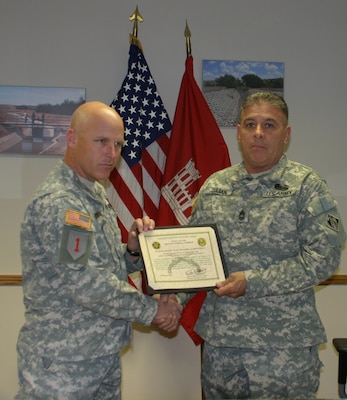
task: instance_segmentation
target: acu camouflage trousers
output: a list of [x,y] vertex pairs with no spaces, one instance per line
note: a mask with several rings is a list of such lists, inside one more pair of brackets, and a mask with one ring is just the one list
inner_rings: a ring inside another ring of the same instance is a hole
[[318,346],[303,348],[271,349],[259,350],[216,347],[204,342],[201,380],[206,400],[227,399],[244,399],[248,398],[259,399],[305,399],[314,398],[319,386],[321,364],[318,354]]
[[120,358],[119,354],[115,354],[90,360],[77,361],[59,361],[50,359],[36,354],[32,352],[25,352],[24,356],[19,352],[18,362],[20,366],[19,382],[20,388],[14,399],[17,400],[105,400],[121,400],[121,373]]

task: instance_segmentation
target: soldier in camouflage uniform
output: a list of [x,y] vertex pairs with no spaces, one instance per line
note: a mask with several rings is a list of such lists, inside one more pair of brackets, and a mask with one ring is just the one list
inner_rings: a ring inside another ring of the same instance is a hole
[[132,322],[148,325],[154,323],[167,331],[172,331],[177,327],[182,308],[172,298],[159,301],[138,291],[127,282],[128,273],[141,269],[144,265],[138,253],[139,245],[135,230],[143,231],[154,228],[154,221],[147,216],[136,220],[131,228],[127,245],[122,244],[115,213],[109,204],[104,189],[97,181],[108,178],[119,157],[124,139],[123,123],[118,114],[110,107],[100,102],[89,102],[79,107],[73,115],[70,128],[67,133],[67,150],[63,161],[59,163],[37,190],[25,214],[21,229],[21,252],[23,267],[23,286],[26,322],[20,331],[17,346],[20,389],[15,399],[83,400],[94,399],[120,399],[121,372],[119,352],[130,340]]
[[267,92],[259,92],[247,98],[241,110],[237,134],[244,162],[218,172],[211,176],[202,187],[191,218],[190,224],[216,223],[218,229],[228,275],[226,281],[217,283],[215,291],[208,292],[194,330],[205,340],[202,367],[202,383],[206,399],[275,398],[314,398],[319,385],[321,363],[318,356],[318,345],[326,341],[325,332],[316,309],[313,287],[331,276],[339,264],[342,244],[346,237],[335,201],[325,181],[313,169],[287,159],[284,153],[291,131],[288,121],[288,107],[281,97]]

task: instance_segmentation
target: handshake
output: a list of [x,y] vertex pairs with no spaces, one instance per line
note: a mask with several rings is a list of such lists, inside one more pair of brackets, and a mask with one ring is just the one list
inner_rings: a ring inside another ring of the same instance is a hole
[[161,329],[167,332],[175,331],[178,327],[181,317],[183,309],[182,305],[178,303],[176,295],[172,294],[162,294],[160,295],[155,295],[152,297],[158,300],[158,309],[152,323],[157,326]]

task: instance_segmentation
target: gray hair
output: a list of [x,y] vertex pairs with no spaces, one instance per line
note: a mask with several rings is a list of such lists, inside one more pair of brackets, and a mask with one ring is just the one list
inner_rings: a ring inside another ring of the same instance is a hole
[[247,96],[240,109],[239,117],[241,120],[242,111],[247,107],[254,105],[267,104],[276,107],[281,110],[285,117],[287,124],[289,113],[287,104],[284,99],[280,96],[272,92],[268,91],[260,91],[251,94]]

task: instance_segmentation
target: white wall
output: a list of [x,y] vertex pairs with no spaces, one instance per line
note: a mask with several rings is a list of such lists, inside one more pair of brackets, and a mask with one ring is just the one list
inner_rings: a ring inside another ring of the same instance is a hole
[[[280,61],[285,63],[285,97],[290,107],[290,119],[293,129],[288,157],[312,166],[326,178],[340,204],[345,226],[347,228],[347,138],[345,121],[347,80],[345,74],[347,58],[345,42],[347,35],[347,2],[343,0],[217,0],[213,2],[206,0],[143,0],[142,3],[116,0],[0,0],[0,85],[83,87],[87,88],[87,100],[98,99],[109,104],[119,88],[126,72],[129,46],[128,35],[133,29],[128,19],[138,3],[144,21],[139,27],[139,34],[147,60],[169,114],[173,118],[186,55],[184,30],[187,19],[191,32],[196,81],[201,83],[202,59],[220,59],[258,61]],[[192,400],[200,398],[199,373],[200,353],[182,329],[176,338],[169,339],[154,331],[135,330],[132,347],[125,351],[123,357],[123,400],[145,399]],[[57,158],[11,156],[0,154],[0,251],[1,257],[0,274],[19,274],[21,270],[19,254],[19,226],[25,207],[37,185],[57,161]],[[331,286],[317,288],[317,304],[328,332],[328,343],[322,347],[320,354],[325,365],[318,398],[337,398],[337,356],[331,345],[332,337],[347,336],[347,324],[344,318],[347,301],[347,286]],[[23,321],[23,310],[20,287],[0,287],[0,400],[10,400],[17,388],[15,346],[18,330]],[[234,129],[222,129],[234,164],[240,160]],[[339,273],[347,274],[347,257],[345,249]]]

